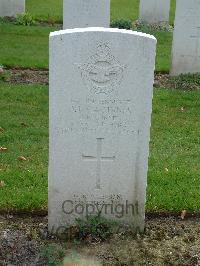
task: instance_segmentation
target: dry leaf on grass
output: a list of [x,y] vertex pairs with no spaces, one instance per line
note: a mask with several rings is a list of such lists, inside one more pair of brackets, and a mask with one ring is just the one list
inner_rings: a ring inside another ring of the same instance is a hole
[[0,132],[4,132],[4,130],[1,126],[0,128]]
[[181,213],[181,219],[184,219],[187,213],[186,209],[185,211],[184,209]]
[[4,187],[5,186],[5,182],[4,181],[0,181],[0,188]]
[[27,159],[23,156],[19,156],[17,159],[20,161],[27,161]]
[[0,152],[3,152],[9,150],[5,147],[0,147]]

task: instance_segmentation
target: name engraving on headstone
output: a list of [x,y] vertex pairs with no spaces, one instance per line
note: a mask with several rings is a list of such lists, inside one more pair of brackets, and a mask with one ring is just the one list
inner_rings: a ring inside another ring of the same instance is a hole
[[119,98],[111,99],[98,99],[98,97],[88,97],[85,99],[71,99],[71,111],[74,117],[76,117],[73,122],[69,122],[69,124],[64,128],[60,128],[56,127],[55,130],[58,135],[66,134],[69,132],[80,132],[84,133],[91,132],[95,133],[100,131],[103,133],[109,133],[126,134],[133,134],[135,130],[135,122],[133,118],[133,114],[134,106],[131,99],[117,99]]

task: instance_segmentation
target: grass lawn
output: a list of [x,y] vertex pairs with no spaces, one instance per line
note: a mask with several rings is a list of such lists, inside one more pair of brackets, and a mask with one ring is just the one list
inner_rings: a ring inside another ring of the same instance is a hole
[[[187,92],[156,89],[154,95],[152,132],[151,139],[151,153],[149,165],[148,184],[148,197],[147,208],[150,210],[179,210],[183,209],[198,210],[200,207],[200,179],[199,175],[200,169],[199,161],[200,139],[200,116],[199,112],[200,106],[200,91]],[[17,209],[41,209],[46,208],[47,202],[47,177],[48,155],[48,86],[19,85],[17,86],[0,83],[0,113],[1,115],[0,126],[4,131],[0,133],[0,146],[7,148],[8,150],[0,153],[0,181],[5,181],[5,186],[1,187],[0,200],[0,209],[12,208]],[[28,161],[22,161],[18,160],[18,156],[24,156]]]
[[[54,27],[46,27],[32,26],[30,27],[13,25],[13,24],[0,23],[0,41],[1,45],[0,54],[0,65],[9,66],[31,67],[42,68],[48,68],[48,39],[49,33],[57,29]],[[57,21],[61,21],[62,5],[62,0],[48,0],[44,1],[38,0],[27,0],[27,11],[34,15],[37,19],[50,20],[52,19]],[[146,32],[153,34],[158,40],[156,66],[156,71],[163,72],[168,72],[170,68],[172,37],[172,33],[168,32]],[[112,19],[122,18],[127,18],[134,20],[138,18],[139,0],[111,0],[111,15]],[[171,20],[173,20],[175,1],[172,1],[171,16]]]
[[[56,29],[52,27],[41,27],[31,26],[33,27],[20,26],[9,24],[0,24],[0,41],[1,45],[0,54],[0,65],[9,66],[31,67],[44,68],[48,68],[48,36],[51,31],[55,31]],[[170,67],[171,53],[172,33],[168,32],[151,32],[158,40],[157,52],[156,69],[157,71],[168,72]]]
[[[10,207],[22,209],[23,208],[42,208],[46,206],[47,198],[47,176],[48,154],[48,91],[47,87],[41,86],[10,86],[0,83],[0,112],[1,114],[0,125],[6,132],[0,132],[0,146],[7,147],[9,151],[5,152],[0,152],[0,180],[5,181],[5,187],[1,188],[0,199],[0,209]],[[20,161],[16,159],[20,156],[28,157],[28,161]]]
[[0,41],[1,45],[0,54],[0,64],[7,66],[35,67],[42,68],[48,68],[48,36],[50,32],[55,30],[54,28],[42,27],[34,27],[18,26],[10,24],[0,24]]
[[[53,20],[58,22],[62,22],[62,6],[63,0],[47,0],[43,1],[39,0],[27,0],[26,5],[26,10],[31,14],[37,19],[42,20],[48,20],[53,19]],[[125,18],[133,20],[133,21],[138,19],[139,9],[139,0],[111,0],[111,20],[113,20],[121,18]],[[173,24],[175,8],[175,0],[172,0],[171,2],[170,23]]]

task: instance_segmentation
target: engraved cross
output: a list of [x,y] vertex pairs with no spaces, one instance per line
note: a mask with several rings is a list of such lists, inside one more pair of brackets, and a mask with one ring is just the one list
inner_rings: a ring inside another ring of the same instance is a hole
[[101,175],[102,161],[113,161],[115,160],[115,156],[108,157],[102,156],[102,143],[104,138],[97,138],[97,155],[95,156],[89,156],[82,154],[82,159],[88,161],[92,161],[96,162],[96,189],[100,189],[101,187]]

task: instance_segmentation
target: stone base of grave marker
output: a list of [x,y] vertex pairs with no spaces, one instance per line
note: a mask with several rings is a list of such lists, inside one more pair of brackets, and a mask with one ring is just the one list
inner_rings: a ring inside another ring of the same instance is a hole
[[50,143],[49,166],[49,230],[54,233],[59,233],[76,222],[76,218],[84,219],[89,215],[95,215],[100,214],[107,218],[132,225],[135,230],[143,231],[144,225],[146,190],[151,116],[155,58],[156,39],[152,36],[136,32],[116,29],[96,28],[86,28],[53,32],[50,36]]

